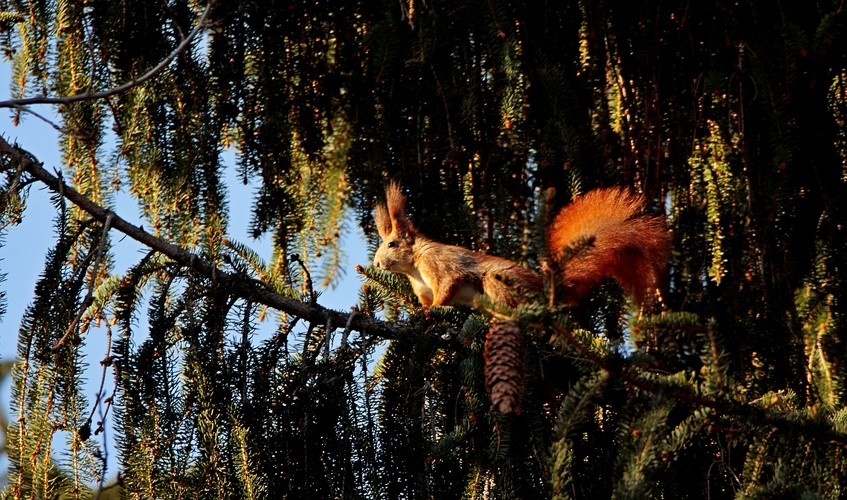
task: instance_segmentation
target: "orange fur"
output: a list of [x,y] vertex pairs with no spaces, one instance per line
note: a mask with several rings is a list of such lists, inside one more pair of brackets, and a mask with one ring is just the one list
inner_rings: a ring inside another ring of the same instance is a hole
[[[613,276],[640,302],[659,284],[669,248],[667,230],[661,218],[638,214],[643,206],[643,199],[618,188],[593,191],[575,200],[558,215],[548,229],[548,247],[555,266],[565,276],[565,287],[558,299],[566,303],[579,303],[605,276]],[[376,253],[374,263],[376,267],[407,275],[416,294],[424,306],[441,306],[455,303],[472,304],[476,294],[483,294],[512,307],[542,291],[543,280],[537,273],[512,261],[463,248],[436,242],[418,233],[406,215],[406,199],[397,183],[391,182],[386,191],[386,205],[377,206],[375,217],[376,225],[383,241]],[[590,238],[594,243],[569,254],[567,250]]]
[[[576,199],[559,213],[548,228],[547,235],[548,250],[565,283],[565,290],[557,295],[559,300],[566,303],[578,303],[588,295],[593,287],[608,276],[616,278],[625,291],[641,303],[658,288],[663,278],[670,249],[670,242],[664,218],[642,214],[644,199],[621,188],[607,188],[594,190]],[[585,248],[579,248],[580,241],[591,241]]]

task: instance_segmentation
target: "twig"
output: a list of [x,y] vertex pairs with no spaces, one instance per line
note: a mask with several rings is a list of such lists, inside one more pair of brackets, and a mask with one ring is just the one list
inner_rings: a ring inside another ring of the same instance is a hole
[[59,196],[59,203],[61,212],[60,216],[61,229],[60,233],[63,238],[65,236],[67,227],[66,200],[64,193],[65,182],[64,184],[62,171],[54,168],[54,171],[59,182],[59,188],[57,192]]
[[92,135],[85,135],[75,134],[61,127],[55,123],[38,113],[22,105],[14,105],[13,107],[23,112],[31,114],[49,125],[61,134],[63,134],[84,142],[89,142],[93,140]]
[[109,212],[104,223],[101,238],[97,250],[95,262],[92,271],[92,275],[89,282],[87,294],[80,307],[79,312],[74,320],[68,328],[62,338],[53,346],[53,351],[56,352],[65,345],[72,332],[76,331],[76,329],[86,309],[90,306],[93,301],[94,286],[105,249],[108,233],[113,220],[116,217],[114,213]]
[[309,344],[311,341],[312,333],[314,329],[314,323],[310,323],[305,334],[303,344],[303,351],[301,355],[301,362],[310,362],[311,360],[308,354],[309,352]]
[[104,413],[101,404],[103,401],[103,391],[107,371],[113,364],[111,353],[112,332],[110,324],[106,321],[107,339],[106,355],[103,360],[100,362],[103,368],[100,384],[92,410],[88,420],[89,426],[97,409],[100,413],[100,418],[97,429],[93,432],[95,436],[102,432],[104,434],[103,439],[103,453],[101,454],[102,466],[98,491],[95,500],[98,498],[105,487],[105,481],[107,470],[109,452],[105,421],[111,407],[112,401],[111,397],[105,400],[107,407]]
[[351,331],[351,323],[358,313],[359,315],[358,309],[354,308],[348,317],[346,325],[342,335],[342,339],[340,343],[340,349],[345,352],[348,348],[348,343],[349,335]]
[[247,301],[244,307],[244,311],[242,327],[242,343],[240,348],[241,366],[241,374],[242,379],[241,386],[242,409],[246,412],[247,408],[248,371],[248,357],[250,344],[249,339],[251,331],[251,326],[250,322],[253,306],[252,301]]
[[[108,370],[113,364],[111,353],[111,340],[112,338],[111,327],[109,323],[105,321],[105,326],[107,330],[107,341],[106,354],[104,358],[100,363],[103,367],[101,379],[98,391],[96,394],[96,399],[89,416],[89,422],[92,420],[95,412],[103,400],[103,391],[105,383],[106,374]],[[95,430],[94,435],[98,435],[103,430],[103,421],[101,421],[97,430]]]
[[327,321],[325,328],[324,345],[324,353],[325,359],[329,359],[330,349],[331,337],[335,330],[335,327],[332,322],[332,318],[328,316]]
[[317,296],[313,288],[313,282],[309,271],[307,267],[298,254],[293,254],[290,258],[291,261],[296,261],[300,266],[304,274],[305,278],[305,282],[308,294],[310,298],[310,304],[315,306]]
[[156,66],[140,77],[108,90],[91,93],[89,89],[83,93],[70,96],[56,97],[50,97],[43,95],[20,99],[13,99],[5,101],[0,101],[0,108],[9,107],[18,107],[34,104],[66,104],[80,101],[98,99],[108,97],[122,93],[149,80],[166,67],[179,55],[185,51],[199,32],[206,26],[206,20],[216,0],[209,0],[204,11],[193,30],[182,41],[176,49]]
[[23,166],[23,162],[19,162],[18,166],[15,169],[15,173],[11,183],[10,184],[8,190],[9,193],[14,193],[18,188],[24,170]]

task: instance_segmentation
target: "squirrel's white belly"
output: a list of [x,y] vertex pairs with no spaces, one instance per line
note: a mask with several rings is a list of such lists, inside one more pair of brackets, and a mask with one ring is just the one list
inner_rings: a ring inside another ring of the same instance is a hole
[[428,282],[416,268],[414,272],[408,275],[410,283],[414,292],[418,297],[422,304],[426,306],[431,305],[434,299],[433,289]]
[[[429,306],[434,303],[435,295],[433,287],[426,277],[420,273],[416,268],[414,272],[408,275],[413,290],[424,306]],[[473,305],[475,296],[481,292],[472,285],[467,283],[463,283],[454,291],[451,303],[442,305],[450,305],[458,303],[468,305]]]

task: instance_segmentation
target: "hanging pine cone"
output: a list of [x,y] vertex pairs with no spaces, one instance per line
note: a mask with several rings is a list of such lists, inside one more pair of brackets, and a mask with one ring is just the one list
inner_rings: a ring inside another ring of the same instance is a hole
[[516,322],[512,321],[494,322],[487,333],[484,349],[485,366],[484,370],[486,390],[494,408],[502,414],[507,414],[520,411],[520,403],[523,395],[525,374],[525,345],[523,335]]

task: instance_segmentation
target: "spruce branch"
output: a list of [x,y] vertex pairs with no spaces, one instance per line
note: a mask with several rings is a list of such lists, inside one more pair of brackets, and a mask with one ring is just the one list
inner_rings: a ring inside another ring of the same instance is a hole
[[69,96],[51,97],[42,95],[26,98],[0,101],[0,108],[18,108],[31,113],[24,106],[35,104],[67,104],[82,101],[106,98],[123,93],[151,79],[163,70],[178,56],[187,50],[198,33],[206,27],[206,21],[212,7],[216,4],[216,0],[209,0],[203,13],[192,30],[171,53],[141,77],[133,79],[117,87],[97,92],[91,92],[90,88],[83,93]]
[[112,216],[111,227],[150,248],[166,256],[178,264],[216,281],[216,283],[240,298],[262,304],[292,315],[315,324],[325,324],[330,317],[333,324],[347,324],[349,319],[351,329],[386,339],[391,339],[408,332],[408,329],[399,325],[381,321],[369,316],[357,314],[351,319],[349,314],[329,309],[317,304],[308,304],[292,299],[271,291],[271,287],[260,281],[224,271],[213,264],[182,247],[150,234],[141,227],[135,226],[113,212],[95,203],[46,170],[41,165],[31,154],[20,148],[10,144],[0,135],[0,155],[5,155],[11,160],[8,168],[17,168],[22,164],[22,170],[42,182],[49,188],[73,203],[97,220],[104,223]]
[[787,429],[796,426],[803,427],[814,435],[827,438],[847,446],[847,434],[840,431],[819,421],[798,418],[798,412],[775,412],[743,402],[706,397],[681,387],[646,378],[637,373],[633,367],[617,366],[606,361],[577,340],[569,330],[553,323],[552,327],[554,331],[573,347],[588,361],[599,369],[607,373],[609,377],[615,377],[627,384],[652,394],[662,393],[695,407],[703,407],[712,409],[718,414],[735,416],[782,429]]

